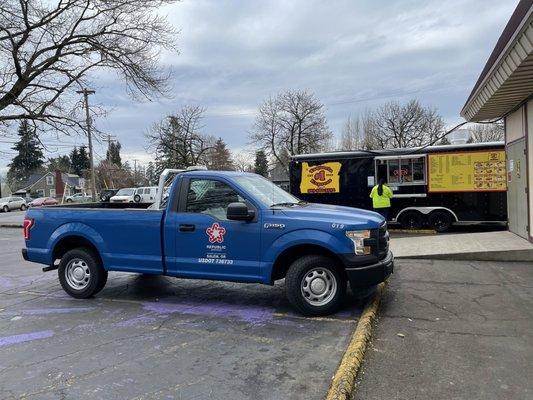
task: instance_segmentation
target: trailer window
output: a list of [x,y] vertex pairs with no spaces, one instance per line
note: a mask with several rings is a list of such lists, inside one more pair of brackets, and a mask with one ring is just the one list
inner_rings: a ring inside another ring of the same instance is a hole
[[389,184],[401,185],[403,184],[407,185],[412,184],[423,184],[426,182],[425,175],[425,157],[420,157],[393,159],[382,160],[381,162],[386,162],[387,166],[387,178]]

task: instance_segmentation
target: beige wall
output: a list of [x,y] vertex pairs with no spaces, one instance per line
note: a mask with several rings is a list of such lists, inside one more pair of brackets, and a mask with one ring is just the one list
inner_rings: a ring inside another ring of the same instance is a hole
[[527,186],[529,191],[529,235],[530,241],[533,234],[533,100],[529,100],[527,104],[527,164],[528,168],[527,172],[528,178]]
[[517,110],[509,115],[505,118],[506,130],[506,143],[512,142],[524,136],[524,107],[522,106]]

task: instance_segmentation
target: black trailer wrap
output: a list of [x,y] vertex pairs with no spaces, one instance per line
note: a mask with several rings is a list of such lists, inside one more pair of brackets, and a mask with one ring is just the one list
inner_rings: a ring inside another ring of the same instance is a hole
[[[417,149],[397,149],[370,151],[333,152],[293,156],[290,165],[290,192],[305,201],[372,209],[372,203],[369,194],[372,188],[382,177],[393,190],[394,194],[389,215],[390,220],[412,228],[430,226],[440,231],[447,230],[451,224],[507,224],[506,165],[503,141],[490,143],[434,146]],[[320,171],[320,165],[328,166],[326,173],[334,166],[338,172],[338,186],[332,186],[332,179],[322,173],[317,175],[314,171]],[[315,174],[313,179],[308,171]]]

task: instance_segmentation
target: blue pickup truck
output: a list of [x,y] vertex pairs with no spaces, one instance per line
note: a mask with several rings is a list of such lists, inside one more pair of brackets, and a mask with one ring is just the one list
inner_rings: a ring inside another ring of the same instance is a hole
[[365,292],[387,278],[393,270],[393,256],[389,250],[386,222],[376,213],[359,209],[302,202],[264,178],[255,174],[192,169],[188,170],[165,170],[160,180],[157,202],[151,206],[135,203],[89,203],[29,209],[24,220],[25,247],[22,251],[24,260],[45,264],[43,271],[57,270],[63,290],[75,298],[88,298],[102,290],[107,281],[108,271],[123,271],[147,274],[160,274],[182,278],[205,279],[260,283],[271,285],[277,280],[285,278],[286,295],[293,306],[304,315],[316,316],[333,313],[342,305],[348,281],[355,293]]

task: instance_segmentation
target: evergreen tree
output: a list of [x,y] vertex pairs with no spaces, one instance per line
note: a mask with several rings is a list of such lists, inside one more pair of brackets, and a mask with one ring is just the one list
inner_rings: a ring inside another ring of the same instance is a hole
[[156,183],[157,179],[156,171],[155,168],[156,168],[154,163],[150,161],[147,166],[145,174],[145,176],[148,182],[148,185],[151,185]]
[[59,170],[63,172],[67,172],[70,171],[71,161],[69,156],[67,155],[62,155],[64,156],[60,156],[53,158],[49,158],[48,161],[48,171],[52,172],[56,170]]
[[79,149],[75,148],[72,151],[70,156],[71,162],[71,171],[75,174],[82,176],[83,172],[90,168],[90,164],[89,157],[86,150],[86,146],[81,146]]
[[43,152],[36,133],[35,129],[31,127],[27,120],[22,120],[19,126],[18,133],[19,140],[12,149],[18,153],[8,165],[9,169],[7,175],[7,179],[11,187],[17,187],[27,181],[31,174],[43,171],[44,159]]
[[265,152],[262,150],[258,150],[256,153],[255,161],[254,166],[254,172],[257,174],[267,177],[268,173],[268,161]]
[[215,143],[214,148],[210,151],[209,164],[209,168],[213,170],[236,170],[232,159],[230,150],[227,147],[225,142],[220,137]]
[[117,141],[118,142],[111,142],[109,143],[109,147],[106,154],[106,159],[113,164],[114,164],[120,167],[122,165],[120,153],[121,148],[121,144]]

